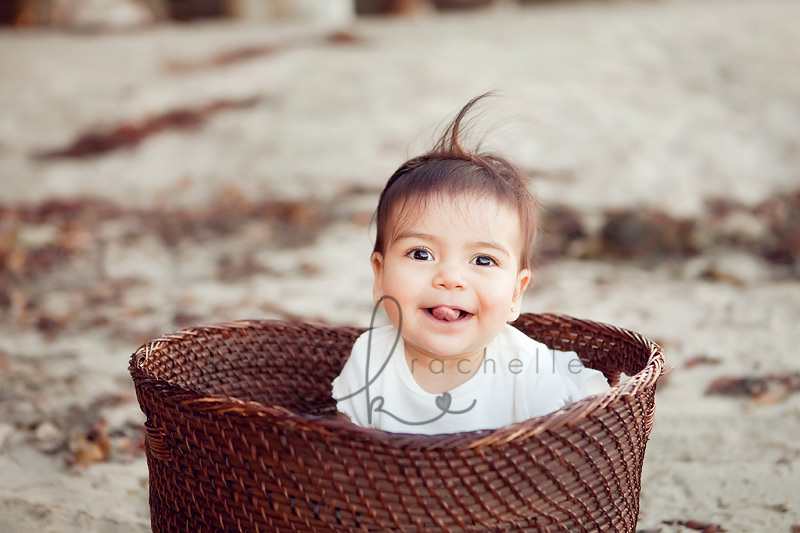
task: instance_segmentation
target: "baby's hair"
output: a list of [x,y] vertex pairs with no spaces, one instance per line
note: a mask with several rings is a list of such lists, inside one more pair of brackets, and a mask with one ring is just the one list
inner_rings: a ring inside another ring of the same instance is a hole
[[506,159],[496,154],[470,151],[461,144],[459,136],[462,132],[464,119],[478,102],[493,93],[485,93],[469,101],[459,112],[430,151],[407,161],[394,172],[381,193],[375,217],[377,229],[377,235],[373,251],[383,254],[390,244],[388,232],[398,224],[397,220],[391,225],[392,217],[410,220],[424,210],[428,200],[432,198],[455,198],[460,196],[489,197],[514,210],[519,214],[523,242],[520,257],[520,269],[530,268],[537,223],[538,202],[530,190],[528,179],[521,170]]

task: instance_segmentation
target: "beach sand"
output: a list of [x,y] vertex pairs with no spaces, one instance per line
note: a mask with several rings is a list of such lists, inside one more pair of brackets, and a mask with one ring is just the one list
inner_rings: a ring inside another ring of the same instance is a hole
[[[149,530],[148,489],[141,414],[127,370],[129,356],[141,343],[184,326],[249,318],[285,318],[367,326],[371,309],[370,218],[384,181],[402,161],[426,147],[438,129],[470,98],[490,89],[502,93],[486,107],[487,141],[531,173],[544,206],[570,211],[582,234],[557,241],[550,256],[542,257],[522,311],[563,313],[633,329],[662,344],[671,369],[659,385],[655,423],[644,464],[639,529],[684,532],[690,519],[741,532],[788,531],[800,522],[800,408],[797,348],[800,344],[800,230],[800,112],[800,3],[789,0],[666,0],[509,5],[473,12],[424,15],[408,19],[361,19],[344,33],[321,27],[209,23],[90,34],[50,31],[0,32],[0,435],[0,532],[132,532]],[[654,221],[642,238],[613,232],[608,223],[617,212]],[[724,376],[751,378],[736,396],[706,394],[711,383]],[[556,216],[548,229],[564,232]]]

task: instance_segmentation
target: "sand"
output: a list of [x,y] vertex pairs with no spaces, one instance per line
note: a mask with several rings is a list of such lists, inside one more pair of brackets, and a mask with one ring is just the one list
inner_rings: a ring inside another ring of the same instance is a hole
[[[789,0],[662,1],[561,3],[399,19],[361,19],[348,32],[352,39],[329,40],[330,27],[215,24],[147,28],[120,33],[0,32],[0,224],[0,251],[4,251],[0,295],[0,532],[149,531],[147,467],[140,445],[142,420],[127,371],[128,357],[144,341],[187,325],[250,318],[294,318],[366,326],[371,310],[370,215],[384,181],[401,162],[427,145],[435,130],[471,97],[492,89],[503,93],[487,109],[487,141],[534,175],[542,202],[576,208],[587,227],[597,227],[609,209],[660,209],[674,217],[700,219],[708,213],[708,199],[723,198],[751,208],[800,186],[800,34],[796,30],[800,4]],[[656,420],[644,465],[639,528],[675,532],[689,530],[671,522],[695,520],[721,525],[729,531],[787,531],[800,520],[800,395],[778,388],[754,398],[706,395],[716,377],[796,372],[800,330],[800,268],[778,265],[743,247],[715,245],[688,257],[668,256],[646,261],[568,255],[542,262],[522,307],[525,312],[560,312],[633,329],[662,343],[672,369],[658,390]],[[83,158],[39,157],[68,147],[78,136],[126,123],[138,127],[177,108],[206,111],[192,129],[163,128],[135,145]],[[285,206],[287,214],[265,223],[252,213],[255,205]],[[258,51],[249,58],[213,65],[219,54],[248,48]],[[759,237],[758,221],[744,216],[736,230]],[[208,111],[212,102],[236,104]]]

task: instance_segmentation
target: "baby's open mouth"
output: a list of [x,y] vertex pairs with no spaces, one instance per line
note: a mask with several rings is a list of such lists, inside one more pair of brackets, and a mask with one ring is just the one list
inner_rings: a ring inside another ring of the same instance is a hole
[[448,321],[448,322],[462,319],[472,314],[461,309],[445,306],[438,306],[436,307],[427,308],[427,312],[437,319],[443,321]]

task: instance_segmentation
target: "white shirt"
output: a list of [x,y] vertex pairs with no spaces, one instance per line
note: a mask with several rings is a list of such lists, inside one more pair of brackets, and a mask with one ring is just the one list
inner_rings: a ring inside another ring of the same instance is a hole
[[[369,330],[358,338],[341,373],[333,382],[333,396],[337,401],[337,408],[359,426],[401,433],[434,434],[490,429],[548,414],[579,399],[608,390],[610,386],[601,372],[584,367],[576,353],[552,350],[507,324],[499,335],[487,346],[483,363],[470,379],[448,392],[438,395],[427,392],[418,385],[406,360],[402,341],[393,325],[373,329],[370,347]],[[433,361],[431,370],[436,372],[442,369]],[[371,379],[367,386],[367,369]]]

